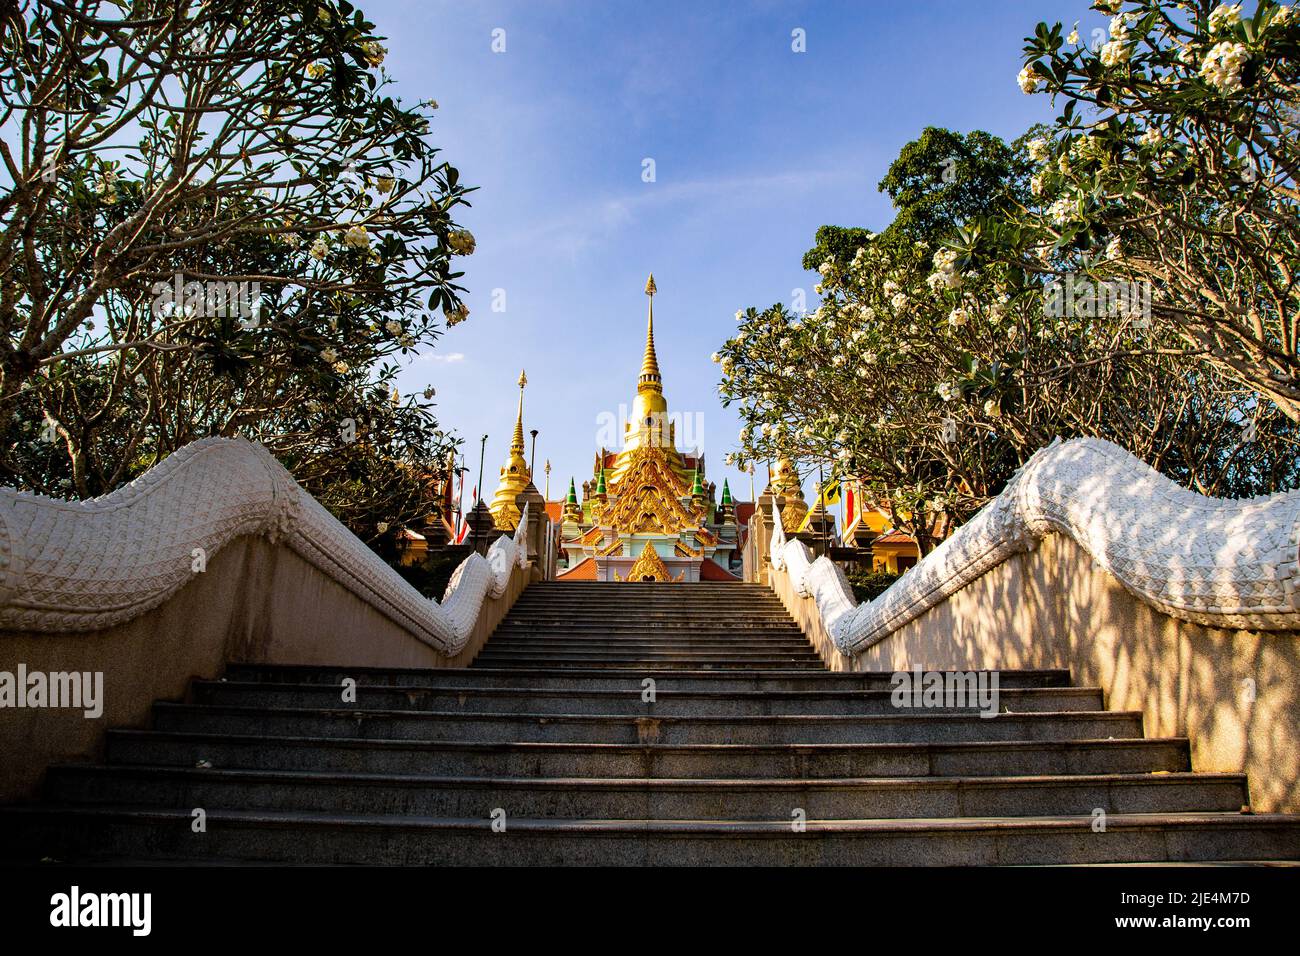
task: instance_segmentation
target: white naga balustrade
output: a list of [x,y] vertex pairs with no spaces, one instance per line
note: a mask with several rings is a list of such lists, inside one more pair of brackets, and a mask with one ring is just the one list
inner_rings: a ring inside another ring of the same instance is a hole
[[1212,627],[1300,631],[1300,582],[1296,568],[1300,550],[1300,491],[1241,500],[1207,498],[1177,485],[1120,447],[1103,440],[1086,438],[1055,442],[1033,455],[996,497],[877,599],[858,605],[840,569],[825,557],[810,561],[811,552],[799,541],[787,541],[777,513],[769,556],[775,569],[786,571],[797,594],[814,599],[823,625],[840,651],[854,656],[902,627],[1013,555],[1032,550],[1049,533],[1067,534],[1140,600],[1172,617]]
[[423,597],[303,489],[263,446],[241,439],[208,438],[183,447],[135,481],[101,498],[70,502],[0,488],[0,631],[63,632],[97,630],[125,623],[162,604],[194,577],[195,557],[207,561],[240,535],[261,535],[287,546],[319,571],[433,647],[452,656],[466,645],[485,600],[503,595],[514,567],[527,565],[527,508],[513,537],[501,536],[484,556],[472,554],[455,570],[441,604]]

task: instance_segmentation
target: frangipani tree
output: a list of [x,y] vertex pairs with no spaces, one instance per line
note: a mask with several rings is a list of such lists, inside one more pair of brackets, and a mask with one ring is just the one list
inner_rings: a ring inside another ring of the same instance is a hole
[[[1016,467],[1057,436],[1095,435],[1115,441],[1168,474],[1208,494],[1246,494],[1288,486],[1296,481],[1295,429],[1247,389],[1187,356],[1169,331],[1152,327],[1131,310],[1054,308],[1051,284],[1062,275],[1088,275],[1114,260],[1114,248],[1093,256],[1059,240],[1058,206],[1038,185],[1023,191],[990,183],[962,194],[994,197],[989,215],[925,231],[902,205],[898,223],[881,234],[823,226],[804,265],[817,264],[822,305],[805,316],[777,307],[739,312],[740,329],[718,352],[724,403],[738,402],[745,424],[737,457],[742,462],[788,456],[828,466],[837,474],[859,479],[887,513],[927,551],[935,529],[947,518],[964,519],[1000,489]],[[917,142],[903,149],[909,187],[898,199],[931,210],[945,208],[929,195],[953,186],[944,149],[925,154]],[[1028,136],[1009,175],[1032,169],[1042,144]],[[928,188],[916,170],[928,164],[933,172]],[[952,141],[927,130],[929,143]],[[1239,426],[1257,425],[1247,442]]]
[[[468,190],[428,139],[435,102],[402,105],[381,66],[386,52],[373,24],[348,2],[114,2],[33,0],[18,4],[0,24],[0,330],[0,410],[7,430],[0,465],[8,480],[48,493],[88,496],[112,489],[177,447],[205,434],[257,436],[322,495],[333,476],[352,481],[359,449],[441,463],[451,443],[431,414],[433,394],[395,397],[396,358],[426,346],[466,316],[453,257],[473,253],[474,239],[452,219]],[[244,296],[237,311],[223,289]]]
[[1300,420],[1300,298],[1296,273],[1300,260],[1297,173],[1300,168],[1300,17],[1294,8],[1265,0],[1246,12],[1240,3],[1097,0],[1093,7],[1111,16],[1103,42],[1089,45],[1076,28],[1067,37],[1061,24],[1041,24],[1027,42],[1019,83],[1026,93],[1047,93],[1063,105],[1053,133],[1036,144],[1035,193],[1052,199],[1045,225],[1054,248],[1108,263],[1109,275],[1152,283],[1151,310],[1156,330],[1169,333],[1162,348],[1174,348],[1264,398],[1292,420]]

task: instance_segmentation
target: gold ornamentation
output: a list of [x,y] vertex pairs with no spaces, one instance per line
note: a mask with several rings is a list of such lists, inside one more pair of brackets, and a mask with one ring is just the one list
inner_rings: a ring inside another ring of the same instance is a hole
[[647,542],[641,554],[631,567],[626,581],[630,582],[651,581],[665,582],[671,580],[669,572],[665,564],[651,544]]
[[520,514],[516,501],[517,496],[525,490],[532,480],[523,454],[525,447],[522,417],[524,388],[527,384],[526,374],[522,370],[517,382],[520,390],[517,417],[506,465],[500,469],[500,482],[489,507],[497,528],[504,531],[513,531],[519,522]]
[[603,516],[603,523],[631,533],[650,532],[674,535],[683,530],[698,528],[701,522],[679,502],[687,493],[684,482],[676,475],[664,449],[649,444],[633,450],[627,471],[620,477],[610,493],[617,501]]

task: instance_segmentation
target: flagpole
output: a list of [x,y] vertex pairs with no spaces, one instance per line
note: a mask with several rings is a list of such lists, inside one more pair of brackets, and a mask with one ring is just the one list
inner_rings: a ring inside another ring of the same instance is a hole
[[[825,513],[825,494],[824,471],[823,465],[819,461],[819,486],[818,490],[819,500],[818,504],[822,507],[823,512]],[[827,535],[827,528],[824,519],[821,523],[822,536],[823,554],[828,554]]]
[[[475,491],[474,513],[477,517],[477,506],[481,496],[485,446],[489,435],[485,434],[481,438],[480,461],[479,476]],[[477,546],[479,526],[479,521],[475,520],[473,527],[473,548],[477,553]]]

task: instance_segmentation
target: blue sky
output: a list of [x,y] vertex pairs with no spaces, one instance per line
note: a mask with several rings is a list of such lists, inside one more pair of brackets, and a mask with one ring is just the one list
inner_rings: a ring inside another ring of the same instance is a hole
[[[814,277],[799,266],[818,226],[827,223],[884,228],[893,212],[875,186],[900,148],[928,125],[987,130],[1008,138],[1055,114],[1046,96],[1024,96],[1015,83],[1022,41],[1039,20],[1093,23],[1086,0],[927,0],[923,2],[496,2],[367,0],[363,7],[390,49],[386,64],[404,101],[432,98],[440,103],[432,137],[468,183],[481,187],[459,219],[477,236],[477,252],[463,262],[471,316],[401,373],[402,391],[437,387],[441,423],[463,435],[471,477],[477,469],[479,436],[488,433],[485,480],[489,498],[513,428],[519,368],[528,369],[524,428],[538,428],[537,485],[543,487],[542,461],[552,460],[551,498],[590,474],[602,414],[615,414],[634,397],[644,334],[647,272],[656,276],[656,335],[667,400],[700,430],[710,478],[747,499],[749,479],[722,464],[737,443],[738,419],[718,401],[712,353],[733,332],[737,308],[791,301],[792,290],[803,287],[815,308]],[[794,29],[806,31],[806,53],[791,51]],[[642,182],[644,159],[654,159],[656,182]],[[493,289],[505,292],[505,312],[492,311]],[[491,50],[496,29],[504,30],[505,53]]]

